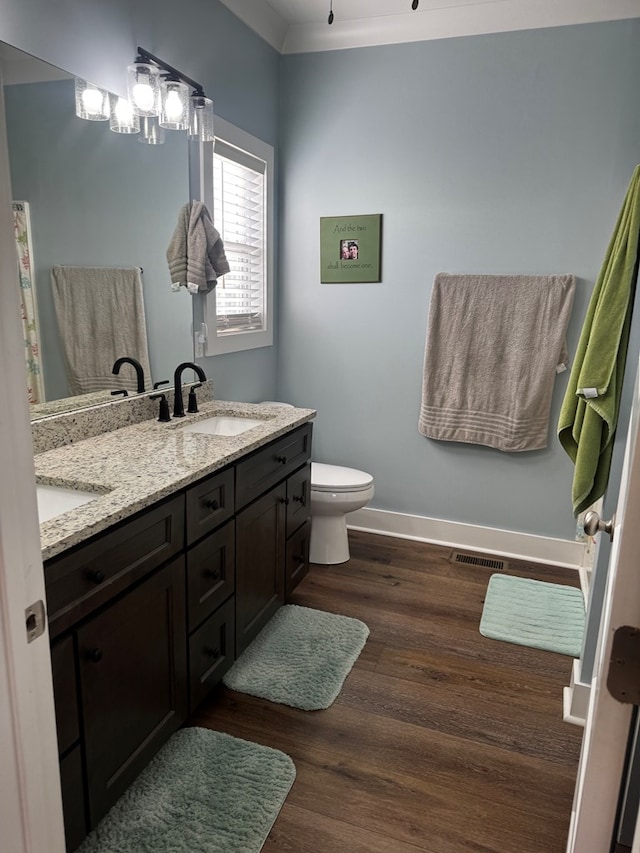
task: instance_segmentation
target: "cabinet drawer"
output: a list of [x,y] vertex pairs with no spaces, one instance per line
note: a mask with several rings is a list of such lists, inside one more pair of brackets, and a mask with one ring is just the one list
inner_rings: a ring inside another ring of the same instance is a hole
[[60,761],[60,775],[63,811],[66,848],[69,853],[78,847],[87,834],[87,829],[85,795],[82,765],[81,747],[79,745]]
[[61,755],[68,750],[79,737],[78,697],[75,658],[73,639],[70,635],[52,645],[51,652],[52,670],[59,754]]
[[232,520],[190,549],[187,555],[187,598],[189,631],[192,631],[217,609],[235,590],[235,522]]
[[286,533],[288,539],[302,524],[310,518],[311,462],[307,464],[287,479],[287,512]]
[[193,543],[222,524],[232,516],[234,511],[234,474],[233,467],[213,475],[200,482],[188,489],[186,498],[187,528],[187,544]]
[[286,599],[288,602],[292,592],[301,580],[305,577],[309,570],[309,548],[311,525],[311,521],[307,520],[303,525],[291,538],[287,540],[286,551],[285,591]]
[[236,468],[236,509],[241,508],[265,492],[281,480],[288,476],[310,459],[311,447],[312,425],[308,423],[255,452],[252,456],[238,464]]
[[190,704],[192,711],[221,679],[233,663],[235,656],[234,642],[235,632],[235,601],[232,597],[224,604],[199,628],[193,633],[189,640]]
[[131,584],[182,550],[184,539],[184,496],[180,495],[123,523],[89,543],[45,564],[45,579],[49,616],[50,635],[54,637],[125,589]]

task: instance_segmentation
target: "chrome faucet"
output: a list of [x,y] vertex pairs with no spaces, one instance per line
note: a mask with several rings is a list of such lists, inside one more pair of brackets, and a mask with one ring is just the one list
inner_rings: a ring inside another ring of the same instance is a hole
[[114,375],[118,375],[122,364],[127,363],[131,364],[134,368],[136,372],[137,382],[137,393],[143,393],[145,390],[144,371],[142,365],[135,358],[129,357],[121,357],[116,360],[111,371]]
[[174,406],[173,417],[181,417],[185,416],[181,382],[182,372],[186,369],[192,369],[198,376],[201,382],[206,382],[206,376],[203,370],[197,364],[187,362],[179,365],[176,369],[174,375]]

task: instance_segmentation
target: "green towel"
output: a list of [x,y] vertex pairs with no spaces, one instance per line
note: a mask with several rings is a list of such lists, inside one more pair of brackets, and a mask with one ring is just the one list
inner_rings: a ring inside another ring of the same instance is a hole
[[589,304],[558,423],[558,438],[575,465],[572,493],[573,512],[576,516],[604,494],[608,480],[624,375],[635,284],[640,226],[640,166],[636,166],[634,173]]

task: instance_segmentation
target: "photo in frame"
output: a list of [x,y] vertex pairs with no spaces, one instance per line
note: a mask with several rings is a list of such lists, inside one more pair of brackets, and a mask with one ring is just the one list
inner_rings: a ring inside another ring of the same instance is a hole
[[376,214],[345,217],[320,217],[320,239],[321,283],[369,283],[381,281],[381,236],[382,214]]

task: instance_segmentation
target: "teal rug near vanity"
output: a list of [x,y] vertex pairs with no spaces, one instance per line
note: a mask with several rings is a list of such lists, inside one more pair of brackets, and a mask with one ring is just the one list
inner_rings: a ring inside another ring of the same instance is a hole
[[259,853],[295,779],[295,765],[287,755],[277,750],[242,740],[223,733],[200,728],[185,728],[174,735],[83,843],[76,853],[218,853]]
[[286,605],[280,609],[226,674],[223,679],[224,684],[231,689],[304,710],[318,710],[328,708],[336,699],[348,674],[363,648],[369,634],[369,628],[360,620],[295,605]]
[[568,586],[494,573],[489,581],[479,630],[483,636],[516,644],[565,654],[576,658],[580,656],[585,622],[584,598],[580,589]]

